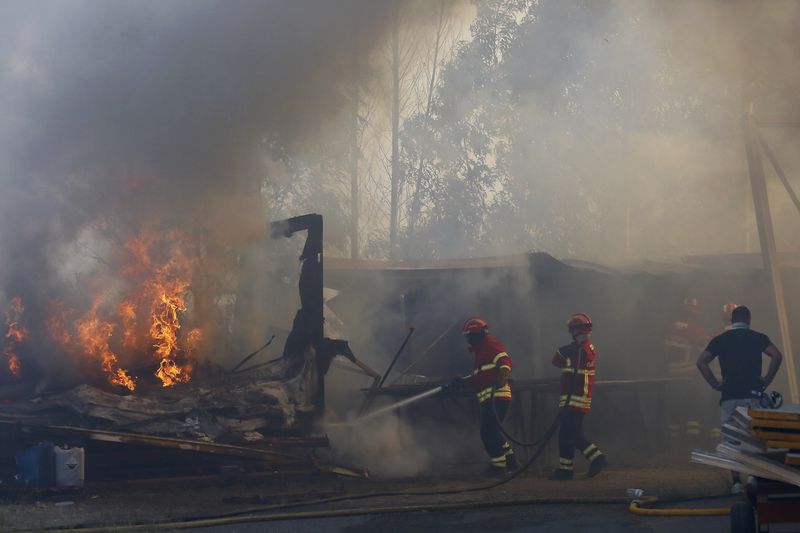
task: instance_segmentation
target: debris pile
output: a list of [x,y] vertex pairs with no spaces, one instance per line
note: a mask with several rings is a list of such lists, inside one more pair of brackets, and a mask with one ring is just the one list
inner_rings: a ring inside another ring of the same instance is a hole
[[715,452],[693,451],[690,457],[693,463],[703,464],[758,477],[800,486],[800,404],[789,404],[777,409],[750,408],[740,407],[736,409],[732,422],[723,426],[722,433],[730,441],[719,444]]

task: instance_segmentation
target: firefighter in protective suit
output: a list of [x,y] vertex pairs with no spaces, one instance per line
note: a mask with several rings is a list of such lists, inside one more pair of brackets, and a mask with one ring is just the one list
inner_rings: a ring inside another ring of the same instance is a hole
[[721,334],[732,329],[731,317],[734,309],[739,305],[735,303],[731,302],[723,305],[721,309],[721,314],[722,330],[718,333]]
[[481,317],[472,317],[465,321],[462,332],[469,345],[469,350],[474,354],[474,369],[468,380],[480,403],[480,435],[485,449],[490,459],[489,474],[501,474],[507,471],[519,469],[519,465],[514,455],[514,451],[501,432],[500,425],[506,414],[511,401],[510,379],[512,367],[512,361],[501,342],[489,334],[488,323]]
[[702,436],[704,421],[708,430],[708,423],[715,420],[714,413],[705,409],[685,410],[682,405],[704,406],[708,404],[710,393],[696,376],[695,357],[707,345],[709,338],[705,328],[699,323],[700,303],[696,297],[688,297],[683,300],[680,318],[672,323],[665,341],[665,352],[666,370],[668,378],[676,378],[683,381],[675,381],[671,388],[675,398],[682,401],[673,401],[667,405],[666,413],[669,427],[670,448],[681,455],[692,449],[707,445]]
[[592,391],[595,378],[595,349],[590,340],[592,329],[591,319],[585,313],[575,313],[569,320],[567,324],[568,331],[574,340],[570,344],[558,348],[552,360],[552,364],[561,369],[561,385],[559,406],[562,410],[559,433],[559,466],[548,477],[552,480],[567,480],[573,478],[573,459],[576,448],[590,462],[587,477],[595,477],[607,464],[607,458],[597,446],[585,437],[583,430],[583,418],[591,411]]

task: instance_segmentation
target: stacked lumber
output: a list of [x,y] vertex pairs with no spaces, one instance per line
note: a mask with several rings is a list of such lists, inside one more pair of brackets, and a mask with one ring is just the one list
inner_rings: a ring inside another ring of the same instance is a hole
[[750,408],[740,407],[735,411],[732,422],[724,425],[721,431],[727,442],[718,445],[714,453],[696,450],[691,453],[691,462],[697,463],[800,486],[800,404],[789,404],[778,409]]
[[774,410],[766,409],[750,408],[748,413],[751,418],[750,426],[753,434],[770,448],[785,448],[791,450],[793,455],[800,453],[800,405],[793,404],[783,408]]

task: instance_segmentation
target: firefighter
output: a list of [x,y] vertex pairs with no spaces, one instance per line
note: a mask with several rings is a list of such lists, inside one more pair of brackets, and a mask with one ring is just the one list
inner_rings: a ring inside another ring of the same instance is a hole
[[[675,395],[691,405],[704,405],[707,395],[702,385],[696,378],[695,356],[708,342],[709,337],[704,328],[697,321],[700,309],[699,300],[694,297],[688,297],[683,300],[681,317],[672,323],[665,344],[665,357],[667,377],[685,380],[672,385]],[[713,414],[693,410],[687,419],[687,412],[675,403],[668,410],[668,414],[671,449],[683,453],[684,449],[678,445],[683,434],[688,448],[702,446],[702,431],[700,419],[714,420]]]
[[723,305],[721,310],[722,330],[720,334],[732,329],[731,317],[733,310],[739,305],[731,302]]
[[501,432],[500,425],[508,410],[511,400],[510,378],[512,369],[512,361],[501,342],[489,334],[487,321],[479,317],[472,317],[465,321],[462,332],[469,345],[469,349],[474,355],[474,370],[468,379],[480,403],[480,435],[485,449],[490,458],[489,474],[497,474],[518,469],[519,465],[514,455],[514,451]]
[[594,477],[607,465],[607,458],[599,448],[585,437],[582,428],[585,415],[591,411],[592,391],[595,375],[595,349],[590,340],[592,329],[591,319],[585,313],[576,313],[568,320],[567,327],[573,340],[570,344],[560,347],[556,352],[552,361],[553,365],[561,369],[561,386],[559,407],[562,408],[559,435],[559,466],[548,477],[552,480],[565,480],[573,478],[573,459],[575,449],[579,450],[590,463],[587,476]]
[[695,363],[694,358],[698,348],[703,348],[710,338],[705,329],[696,321],[699,314],[699,302],[697,298],[690,297],[684,299],[680,319],[672,323],[666,341],[667,370],[670,375],[684,377],[693,375],[695,371]]

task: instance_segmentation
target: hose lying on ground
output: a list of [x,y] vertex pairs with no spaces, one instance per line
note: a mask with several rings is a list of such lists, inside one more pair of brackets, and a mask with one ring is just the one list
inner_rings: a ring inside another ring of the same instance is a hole
[[[629,498],[585,498],[564,497],[562,498],[545,498],[504,501],[478,501],[446,503],[436,503],[385,507],[337,509],[282,513],[257,513],[240,516],[222,516],[170,521],[169,522],[103,527],[73,528],[53,530],[57,532],[90,533],[111,532],[118,533],[160,530],[175,530],[221,526],[247,523],[344,517],[353,516],[394,514],[412,512],[443,512],[467,509],[509,507],[530,505],[587,504],[611,504],[616,505],[628,502]],[[629,509],[632,513],[642,516],[720,516],[729,514],[728,508],[700,509],[655,509],[642,507],[643,504],[666,503],[675,503],[694,499],[660,501],[653,497],[646,497],[631,503]],[[696,500],[710,499],[707,497],[701,497]],[[730,496],[724,495],[715,498]]]
[[[154,529],[187,529],[193,527],[206,527],[239,523],[281,520],[300,518],[318,518],[328,516],[347,516],[361,514],[434,510],[447,510],[448,506],[462,505],[451,509],[489,505],[497,505],[497,502],[472,502],[460,504],[432,504],[416,506],[407,506],[373,509],[348,509],[299,513],[283,513],[277,514],[268,512],[293,508],[382,497],[413,496],[437,496],[461,494],[489,490],[507,483],[529,468],[544,450],[546,445],[559,427],[560,416],[557,416],[541,439],[542,443],[520,468],[491,483],[464,488],[432,491],[388,491],[351,495],[257,507],[213,516],[201,516],[190,519],[160,524],[144,524],[114,527],[110,528],[106,527],[72,528],[58,531],[66,531],[88,533],[107,531],[121,532]],[[589,503],[626,503],[628,498],[606,499],[600,500],[583,500]],[[550,503],[569,503],[579,501],[573,498],[549,499]],[[547,503],[549,500],[529,500],[528,503]]]
[[640,501],[632,501],[629,506],[629,511],[635,515],[644,516],[725,516],[730,514],[730,507],[720,508],[700,508],[696,509],[682,508],[658,509],[642,507]]
[[[66,531],[87,533],[112,532],[120,533],[129,531],[183,529],[271,521],[410,512],[455,510],[469,508],[511,506],[517,505],[583,503],[588,504],[617,504],[630,502],[630,498],[545,498],[499,502],[491,501],[448,503],[438,503],[390,507],[341,509],[286,513],[275,513],[271,511],[382,497],[413,496],[437,496],[463,494],[493,489],[511,481],[527,470],[540,455],[559,427],[564,407],[562,407],[544,434],[532,444],[514,442],[526,447],[539,446],[520,468],[491,483],[464,488],[433,491],[385,491],[257,507],[213,516],[202,516],[170,522],[107,527],[70,528],[56,531]],[[656,497],[646,497],[632,502],[629,507],[630,512],[640,515],[679,516],[681,511],[687,512],[684,516],[722,515],[722,509],[649,509],[640,507],[641,503],[655,503]],[[570,404],[571,387],[566,399],[565,406]],[[505,436],[510,437],[503,429]]]

